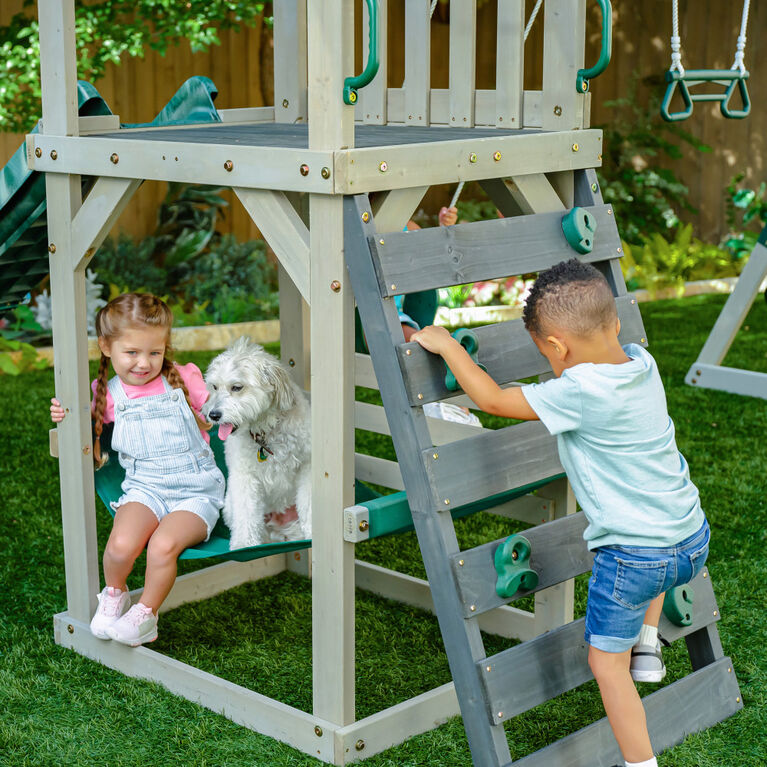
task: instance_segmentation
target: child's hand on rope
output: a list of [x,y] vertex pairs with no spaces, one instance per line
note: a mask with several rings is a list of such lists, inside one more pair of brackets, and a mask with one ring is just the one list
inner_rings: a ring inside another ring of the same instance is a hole
[[51,402],[52,403],[50,408],[51,418],[54,423],[62,422],[66,414],[65,410],[57,399],[53,398],[52,397]]
[[458,216],[458,212],[457,207],[453,206],[454,207],[442,207],[439,212],[438,217],[440,226],[451,226],[456,224]]

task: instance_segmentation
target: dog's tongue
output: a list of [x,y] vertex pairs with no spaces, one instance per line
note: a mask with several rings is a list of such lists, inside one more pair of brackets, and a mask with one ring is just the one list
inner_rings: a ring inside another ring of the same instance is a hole
[[218,435],[220,440],[222,441],[226,440],[228,436],[232,433],[233,429],[233,425],[229,423],[220,423],[218,429]]

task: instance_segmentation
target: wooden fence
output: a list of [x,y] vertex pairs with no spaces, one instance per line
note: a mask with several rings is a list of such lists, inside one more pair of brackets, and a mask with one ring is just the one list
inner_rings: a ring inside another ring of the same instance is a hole
[[[220,34],[222,44],[203,54],[192,54],[187,43],[168,51],[165,57],[149,52],[144,59],[127,59],[120,67],[112,67],[96,85],[108,104],[126,122],[150,121],[187,77],[206,74],[219,88],[217,107],[230,108],[272,104],[272,52],[270,32],[262,27]],[[700,238],[715,242],[725,233],[724,188],[735,173],[744,172],[752,185],[767,179],[765,138],[767,130],[767,62],[756,55],[760,33],[767,32],[767,3],[752,3],[746,62],[751,74],[752,114],[746,120],[723,120],[716,104],[697,104],[692,118],[680,125],[713,149],[705,155],[685,147],[684,158],[669,165],[690,190],[689,200],[700,212],[686,215]],[[592,125],[609,123],[616,113],[603,103],[626,96],[635,75],[640,79],[639,100],[646,102],[651,82],[661,92],[663,71],[668,67],[671,18],[671,0],[614,0],[613,60],[607,72],[592,83]],[[724,0],[681,0],[680,25],[685,64],[693,68],[730,68],[740,23],[741,3]],[[493,89],[495,78],[495,1],[480,3],[478,23],[477,87]],[[137,236],[152,231],[158,204],[165,191],[165,184],[146,182],[120,220],[119,227]],[[392,30],[404,28],[404,0],[389,0],[389,87],[400,87],[405,73],[402,40]],[[447,87],[448,27],[444,22],[446,10],[440,5],[432,23],[432,87]],[[528,38],[525,88],[540,88],[542,73],[542,19],[538,19]],[[229,197],[232,203],[223,229],[245,239],[258,234],[244,210]],[[590,2],[587,30],[587,65],[597,59],[599,39],[599,10]],[[0,164],[4,163],[23,140],[23,136],[0,133]],[[0,25],[22,8],[22,0],[1,0]],[[431,191],[426,203],[435,206],[444,202],[450,192],[440,189]],[[527,0],[528,13],[535,2]]]

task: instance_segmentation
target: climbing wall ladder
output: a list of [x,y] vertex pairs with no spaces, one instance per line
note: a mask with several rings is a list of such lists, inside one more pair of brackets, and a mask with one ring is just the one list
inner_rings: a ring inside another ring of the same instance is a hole
[[[590,680],[582,618],[487,658],[476,618],[523,595],[554,586],[590,569],[592,560],[583,540],[584,515],[574,514],[524,531],[531,545],[530,567],[540,575],[536,588],[518,591],[510,600],[497,596],[494,554],[503,541],[490,542],[470,550],[460,551],[450,510],[539,480],[562,475],[555,442],[540,422],[526,422],[434,447],[421,406],[448,397],[443,362],[414,343],[404,343],[393,295],[537,271],[577,254],[567,244],[561,225],[562,213],[541,213],[411,232],[378,233],[367,195],[345,197],[344,219],[346,260],[396,450],[475,766],[492,767],[512,763],[505,724],[521,713]],[[706,570],[691,584],[696,596],[694,616],[688,626],[676,626],[665,619],[660,631],[670,640],[685,637],[694,672],[645,698],[651,738],[660,751],[736,712],[743,704],[730,660],[724,657],[715,624],[720,615]],[[602,203],[593,171],[575,172],[575,204],[592,215],[598,229],[590,252],[578,256],[601,269],[613,288],[622,327],[621,342],[647,343],[636,301],[627,294],[618,264],[620,242],[610,207]],[[475,329],[479,360],[500,385],[551,372],[518,320]],[[528,766],[611,767],[621,755],[604,719],[513,763]]]
[[686,383],[694,386],[767,399],[767,373],[725,367],[721,364],[745,319],[756,297],[767,281],[767,226],[762,231],[745,267],[717,320],[697,359],[690,368],[685,379]]

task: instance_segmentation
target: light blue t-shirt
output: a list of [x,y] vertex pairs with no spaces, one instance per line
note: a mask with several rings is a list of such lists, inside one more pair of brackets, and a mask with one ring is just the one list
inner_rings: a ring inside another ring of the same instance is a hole
[[690,480],[688,464],[676,447],[674,426],[668,414],[664,390],[654,358],[639,345],[629,344],[623,348],[630,360],[624,364],[583,363],[565,370],[560,377],[521,388],[527,401],[551,434],[556,435],[560,459],[589,524],[584,533],[589,549],[611,545],[665,547],[675,545],[696,532],[705,521],[697,488]]

